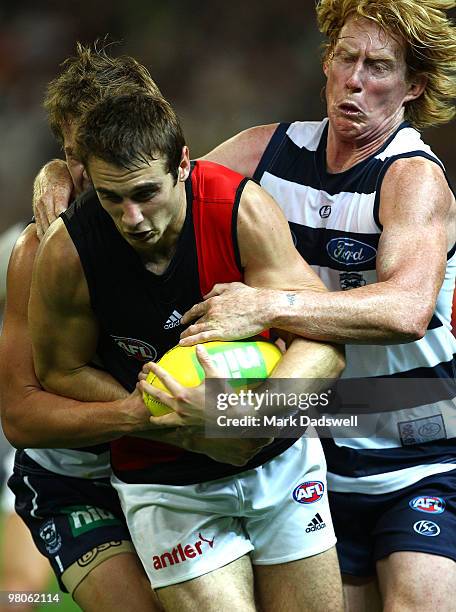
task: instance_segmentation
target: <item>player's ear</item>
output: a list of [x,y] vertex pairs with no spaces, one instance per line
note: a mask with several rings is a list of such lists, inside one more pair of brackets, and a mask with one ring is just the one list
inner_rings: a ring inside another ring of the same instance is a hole
[[327,50],[323,59],[322,66],[323,72],[326,78],[327,77],[328,77],[329,66],[334,54],[333,50]]
[[427,84],[428,79],[426,75],[422,74],[414,75],[414,77],[409,82],[409,86],[407,94],[405,98],[404,102],[406,102],[417,99],[421,95],[425,89]]
[[188,178],[190,171],[190,165],[189,150],[187,146],[184,146],[182,150],[182,158],[178,170],[178,181],[184,181]]

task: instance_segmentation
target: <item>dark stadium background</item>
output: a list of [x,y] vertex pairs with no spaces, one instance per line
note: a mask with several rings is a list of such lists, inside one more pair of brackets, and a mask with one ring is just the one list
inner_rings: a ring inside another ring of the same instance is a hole
[[[122,4],[104,0],[89,2],[85,0],[21,0],[17,2],[1,0],[0,12],[0,232],[16,221],[27,217],[30,207],[32,179],[41,165],[51,157],[61,155],[49,132],[41,105],[46,82],[56,74],[60,61],[73,52],[75,40],[89,42],[106,33],[125,42],[118,50],[134,56],[148,67],[164,93],[175,106],[182,120],[193,157],[203,154],[223,139],[249,126],[282,120],[319,119],[325,113],[320,94],[323,84],[320,66],[320,36],[315,25],[314,2],[255,0],[244,1],[202,0],[192,3],[179,0],[131,0]],[[427,131],[426,137],[446,165],[451,181],[456,182],[456,157],[451,153],[456,138],[455,122],[451,126]]]
[[[106,0],[17,0],[0,0],[0,233],[17,221],[26,220],[30,215],[33,177],[49,158],[62,156],[49,131],[41,104],[47,82],[56,75],[61,62],[74,51],[76,40],[88,43],[109,33],[112,39],[124,41],[112,52],[131,54],[148,67],[166,97],[173,103],[181,118],[193,158],[203,154],[224,139],[249,126],[277,121],[318,120],[325,114],[321,94],[324,83],[320,65],[320,36],[316,27],[313,1],[274,0],[199,0],[193,3],[180,0],[130,0],[122,4]],[[456,125],[454,121],[450,126],[425,131],[425,138],[445,163],[451,182],[456,185],[456,156],[453,152],[456,135]],[[65,604],[43,608],[65,610],[74,609],[67,599]]]

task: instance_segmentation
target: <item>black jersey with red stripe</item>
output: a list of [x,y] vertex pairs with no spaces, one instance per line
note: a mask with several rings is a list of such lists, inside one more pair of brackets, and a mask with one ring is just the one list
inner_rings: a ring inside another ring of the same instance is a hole
[[[161,276],[148,271],[133,248],[122,237],[109,216],[100,205],[93,191],[74,203],[62,216],[63,220],[79,254],[88,285],[92,308],[99,322],[99,336],[97,352],[106,370],[128,390],[134,389],[139,371],[145,361],[156,360],[178,343],[182,329],[180,317],[218,282],[242,281],[243,277],[237,241],[237,215],[239,203],[247,179],[230,170],[212,162],[195,162],[186,185],[187,211],[175,253],[166,271]],[[173,446],[132,437],[125,437],[111,444],[113,471],[124,482],[148,482],[172,484],[189,484],[224,477],[261,465],[291,446],[293,439],[276,440],[257,454],[249,463],[241,468],[217,462],[201,454],[188,452]]]

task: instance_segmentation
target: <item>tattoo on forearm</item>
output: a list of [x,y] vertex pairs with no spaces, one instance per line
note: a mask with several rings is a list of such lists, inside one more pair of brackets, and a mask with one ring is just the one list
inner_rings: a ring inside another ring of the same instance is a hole
[[296,301],[296,294],[286,294],[286,296],[288,303],[290,306],[294,306]]

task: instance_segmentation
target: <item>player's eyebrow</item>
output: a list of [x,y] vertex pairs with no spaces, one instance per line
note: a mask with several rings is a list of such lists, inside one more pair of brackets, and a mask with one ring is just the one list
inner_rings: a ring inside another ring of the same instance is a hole
[[155,192],[160,188],[160,183],[152,182],[148,182],[137,186],[132,189],[132,190],[124,192],[120,191],[114,191],[101,187],[96,189],[97,193],[103,196],[110,197],[114,196],[117,197],[123,197],[128,196],[132,197],[140,194],[146,192]]
[[137,186],[129,193],[132,195],[137,194],[146,191],[154,192],[158,190],[160,186],[160,182],[149,182]]
[[101,195],[109,197],[114,196],[118,197],[120,194],[116,192],[107,189],[101,188],[96,188],[96,192]]
[[[388,50],[384,49],[379,49],[367,53],[367,59],[374,61],[380,61],[393,62],[397,59],[395,54]],[[339,38],[336,44],[336,48],[351,56],[355,56],[358,54],[358,50],[350,45],[350,37],[345,37],[343,38]]]

